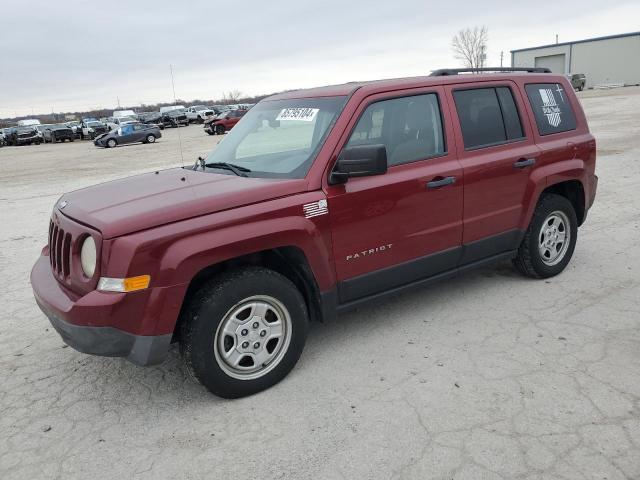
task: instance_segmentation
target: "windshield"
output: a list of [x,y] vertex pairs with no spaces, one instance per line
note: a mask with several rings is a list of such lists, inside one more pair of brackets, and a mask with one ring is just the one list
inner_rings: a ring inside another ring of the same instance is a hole
[[89,121],[91,122],[87,122],[86,125],[91,127],[94,126],[101,126],[102,124],[100,122],[96,121]]
[[206,163],[229,163],[251,170],[250,177],[300,178],[304,177],[330,129],[346,102],[345,96],[268,101],[262,102],[248,111],[241,120],[225,137],[215,150],[206,158]]

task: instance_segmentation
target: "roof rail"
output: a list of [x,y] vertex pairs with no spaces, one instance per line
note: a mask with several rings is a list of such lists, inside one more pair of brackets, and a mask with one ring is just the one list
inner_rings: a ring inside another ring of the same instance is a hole
[[471,73],[494,72],[498,73],[501,72],[516,72],[539,73],[552,73],[549,68],[535,67],[485,67],[481,68],[471,68],[449,69],[440,69],[432,71],[431,76],[443,76],[456,75],[460,73]]

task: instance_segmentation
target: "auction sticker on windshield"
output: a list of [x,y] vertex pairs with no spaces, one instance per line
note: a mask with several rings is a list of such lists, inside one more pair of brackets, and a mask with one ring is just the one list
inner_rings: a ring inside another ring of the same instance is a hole
[[287,121],[292,120],[309,122],[313,121],[319,110],[318,108],[283,108],[280,112],[276,118],[276,120],[281,121]]

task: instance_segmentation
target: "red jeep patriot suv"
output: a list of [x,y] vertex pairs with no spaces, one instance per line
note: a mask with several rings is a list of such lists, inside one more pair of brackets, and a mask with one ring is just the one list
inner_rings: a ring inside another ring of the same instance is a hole
[[141,366],[162,362],[172,341],[177,341],[190,372],[212,392],[223,397],[238,397],[258,392],[280,381],[293,368],[303,349],[309,321],[327,319],[360,303],[496,261],[511,259],[518,270],[529,277],[544,278],[562,273],[574,252],[578,230],[596,196],[595,142],[568,78],[540,69],[502,69],[493,73],[467,74],[460,70],[440,70],[427,77],[355,83],[284,93],[267,98],[252,108],[211,154],[191,167],[160,171],[114,181],[66,194],[55,204],[50,223],[48,242],[30,274],[37,303],[67,344],[84,353],[124,357]]

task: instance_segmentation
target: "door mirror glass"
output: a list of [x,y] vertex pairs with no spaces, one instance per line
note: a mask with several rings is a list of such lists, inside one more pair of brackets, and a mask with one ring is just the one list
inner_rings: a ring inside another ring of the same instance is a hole
[[386,147],[380,143],[373,145],[364,145],[348,147],[343,149],[330,176],[330,184],[336,184],[345,183],[351,177],[358,177],[384,174],[387,170],[387,156]]

